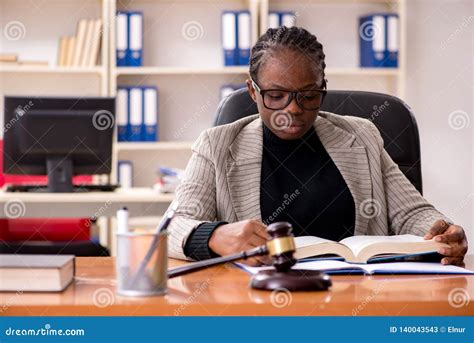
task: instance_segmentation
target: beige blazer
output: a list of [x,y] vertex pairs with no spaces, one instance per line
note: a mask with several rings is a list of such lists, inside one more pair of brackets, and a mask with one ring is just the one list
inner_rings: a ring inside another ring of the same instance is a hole
[[[202,133],[192,147],[193,153],[185,171],[184,178],[176,192],[176,199],[180,205],[176,216],[169,228],[169,257],[185,259],[183,248],[190,233],[201,223],[215,220],[233,222],[249,219],[262,219],[260,208],[260,186],[263,140],[263,125],[261,117],[257,114],[229,124],[208,129]],[[378,130],[371,121],[351,116],[344,116],[321,111],[315,121],[314,126],[319,138],[345,180],[354,199],[356,209],[355,222],[355,235],[385,235],[410,233],[423,236],[437,219],[449,220],[422,197],[393,161],[383,147],[383,141]],[[308,211],[313,210],[308,206]]]

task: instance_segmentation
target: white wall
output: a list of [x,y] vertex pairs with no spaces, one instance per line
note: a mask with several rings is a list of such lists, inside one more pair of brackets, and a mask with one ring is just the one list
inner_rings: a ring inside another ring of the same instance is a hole
[[473,88],[474,0],[408,0],[408,22],[407,83],[406,102],[412,107],[419,125],[421,140],[424,196],[440,210],[465,229],[471,246],[470,252],[474,251],[474,188],[474,160],[473,156],[474,134]]

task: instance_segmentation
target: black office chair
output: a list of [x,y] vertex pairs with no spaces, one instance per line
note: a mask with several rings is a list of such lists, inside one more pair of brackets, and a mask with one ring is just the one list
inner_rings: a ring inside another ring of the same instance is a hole
[[[329,90],[321,109],[342,115],[350,115],[372,120],[379,130],[384,140],[385,148],[390,156],[398,165],[400,169],[421,194],[422,192],[422,183],[419,134],[417,124],[411,109],[404,102],[397,98],[389,95],[377,93],[360,91],[339,91]],[[222,100],[218,107],[214,124],[216,126],[230,123],[250,115],[258,113],[257,107],[251,98],[246,87],[235,91]]]

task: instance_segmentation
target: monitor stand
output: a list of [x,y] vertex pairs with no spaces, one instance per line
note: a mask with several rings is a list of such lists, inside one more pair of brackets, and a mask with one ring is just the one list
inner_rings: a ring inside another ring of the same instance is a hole
[[48,157],[46,163],[48,179],[48,185],[47,190],[48,192],[61,193],[73,192],[73,185],[72,181],[73,169],[73,164],[72,159],[65,156],[58,156],[56,157]]

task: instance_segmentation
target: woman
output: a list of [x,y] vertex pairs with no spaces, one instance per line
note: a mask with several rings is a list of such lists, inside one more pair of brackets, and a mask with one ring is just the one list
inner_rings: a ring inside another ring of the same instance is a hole
[[[450,247],[439,250],[444,256],[441,263],[461,265],[467,249],[467,241],[463,229],[453,223],[426,201],[402,173],[383,148],[383,141],[377,129],[369,120],[319,111],[326,89],[324,52],[322,46],[313,35],[303,28],[269,29],[252,48],[250,64],[250,78],[247,82],[248,91],[258,107],[259,114],[242,119],[230,124],[209,129],[202,133],[193,146],[193,153],[186,170],[184,178],[175,195],[181,206],[170,227],[170,256],[175,258],[204,259],[249,249],[266,243],[266,225],[280,220],[292,223],[295,235],[313,235],[333,240],[339,240],[352,235],[385,235],[409,233],[448,243]],[[264,258],[255,258],[246,262],[257,266],[268,261]]]

